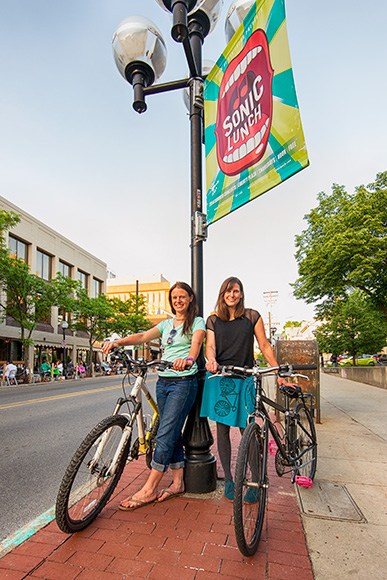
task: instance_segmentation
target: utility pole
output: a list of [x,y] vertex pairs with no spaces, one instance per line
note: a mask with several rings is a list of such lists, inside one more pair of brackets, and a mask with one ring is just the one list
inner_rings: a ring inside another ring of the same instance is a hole
[[275,331],[272,327],[272,306],[277,303],[279,293],[276,289],[271,291],[264,291],[263,294],[263,298],[265,303],[268,308],[269,328],[269,340],[271,344]]

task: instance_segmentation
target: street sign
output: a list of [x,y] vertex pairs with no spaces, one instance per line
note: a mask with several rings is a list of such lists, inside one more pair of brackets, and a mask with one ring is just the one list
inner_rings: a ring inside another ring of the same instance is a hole
[[284,0],[257,0],[206,79],[204,87],[205,107],[205,137],[207,192],[207,223],[211,224],[282,182],[309,164],[295,88],[288,44]]

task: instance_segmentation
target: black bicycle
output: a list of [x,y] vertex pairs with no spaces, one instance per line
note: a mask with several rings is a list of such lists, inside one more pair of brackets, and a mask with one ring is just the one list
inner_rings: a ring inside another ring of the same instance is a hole
[[[299,385],[291,384],[279,387],[286,401],[284,406],[266,397],[262,387],[262,376],[278,371],[278,375],[282,377],[304,376],[293,372],[297,370],[316,370],[318,365],[281,365],[277,367],[263,368],[243,368],[235,366],[226,366],[219,369],[223,376],[243,378],[253,378],[246,390],[246,397],[254,405],[254,410],[249,416],[247,426],[242,437],[237,457],[234,496],[234,522],[237,545],[243,555],[252,556],[258,548],[265,515],[267,492],[269,485],[267,466],[268,454],[275,454],[275,466],[277,474],[281,477],[286,473],[292,473],[291,481],[301,486],[310,487],[316,471],[317,459],[317,440],[312,415],[307,403],[311,396],[303,393]],[[285,416],[282,424],[273,421],[265,405],[271,406]],[[269,442],[269,431],[273,438]]]

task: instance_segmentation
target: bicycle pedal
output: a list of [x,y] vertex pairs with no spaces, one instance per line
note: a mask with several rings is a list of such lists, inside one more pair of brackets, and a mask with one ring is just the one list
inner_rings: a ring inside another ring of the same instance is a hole
[[295,478],[295,482],[298,486],[308,488],[312,488],[313,486],[313,482],[311,478],[302,476],[296,476]]
[[275,455],[278,449],[278,447],[275,441],[274,440],[270,440],[268,446],[269,451],[270,455]]

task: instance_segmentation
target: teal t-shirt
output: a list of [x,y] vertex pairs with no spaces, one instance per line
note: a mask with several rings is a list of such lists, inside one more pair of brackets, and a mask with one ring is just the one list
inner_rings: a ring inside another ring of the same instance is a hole
[[[191,330],[187,335],[182,335],[183,323],[174,329],[173,323],[174,318],[165,320],[161,322],[156,326],[161,334],[163,353],[162,359],[173,362],[180,357],[184,359],[188,357],[192,342],[192,335],[197,330],[201,330],[206,331],[205,322],[202,317],[195,317]],[[162,371],[159,373],[161,377],[186,376],[192,375],[197,373],[198,369],[196,361],[191,368],[178,373],[170,370],[166,371]],[[176,329],[176,333],[172,333],[170,332]],[[171,344],[167,344],[170,337]]]

